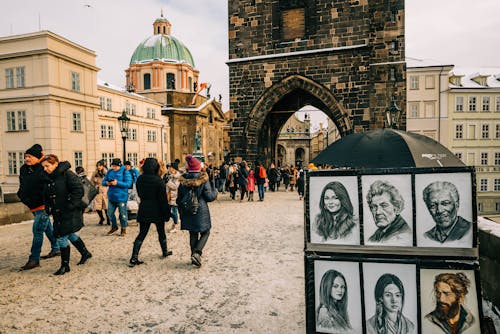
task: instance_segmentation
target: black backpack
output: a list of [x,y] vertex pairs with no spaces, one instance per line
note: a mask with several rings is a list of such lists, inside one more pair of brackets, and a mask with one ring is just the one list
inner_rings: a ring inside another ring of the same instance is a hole
[[181,210],[181,213],[189,215],[195,215],[197,214],[199,205],[197,193],[197,188],[195,187],[189,187],[182,197],[177,199],[178,208]]
[[88,177],[79,177],[79,178],[82,183],[84,191],[84,194],[82,198],[82,201],[84,208],[88,206],[99,192],[97,188],[86,178]]

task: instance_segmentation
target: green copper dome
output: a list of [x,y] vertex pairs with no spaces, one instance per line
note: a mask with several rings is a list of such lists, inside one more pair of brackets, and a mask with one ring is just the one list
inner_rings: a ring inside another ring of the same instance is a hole
[[157,60],[176,63],[188,63],[193,69],[195,66],[194,61],[190,51],[183,43],[170,35],[160,34],[156,34],[151,36],[138,45],[133,54],[130,61],[130,64],[145,63]]

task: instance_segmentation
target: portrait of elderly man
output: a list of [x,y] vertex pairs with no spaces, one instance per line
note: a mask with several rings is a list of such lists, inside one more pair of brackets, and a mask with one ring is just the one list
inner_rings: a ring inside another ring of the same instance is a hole
[[369,239],[370,242],[385,242],[397,239],[403,239],[412,240],[411,229],[405,219],[400,215],[404,208],[405,201],[395,186],[386,181],[378,180],[372,183],[366,196],[367,202],[374,219],[377,229]]
[[470,281],[464,273],[442,273],[435,276],[434,285],[434,292],[436,303],[435,309],[426,315],[425,319],[439,327],[443,333],[450,334],[458,334],[464,332],[474,324],[475,319],[471,312],[464,307],[464,300],[470,286]]
[[453,183],[446,181],[436,181],[429,184],[423,191],[423,199],[436,225],[431,229],[424,233],[425,237],[441,243],[458,240],[462,239],[471,228],[471,223],[457,214],[460,204],[458,191],[456,187]]

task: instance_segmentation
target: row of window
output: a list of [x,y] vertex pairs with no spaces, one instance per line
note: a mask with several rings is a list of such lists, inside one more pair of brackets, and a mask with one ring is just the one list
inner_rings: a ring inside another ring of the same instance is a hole
[[[431,75],[426,75],[424,78],[425,85],[425,89],[434,89],[435,87],[435,77]],[[410,76],[410,89],[413,90],[419,90],[420,88],[420,77],[418,76]]]
[[[481,192],[485,192],[489,191],[489,180],[487,179],[483,178],[479,180],[479,191]],[[493,191],[497,192],[500,191],[500,179],[494,179],[493,182]]]
[[[112,111],[112,99],[110,98],[106,98],[102,96],[99,97],[100,105],[100,109],[105,110]],[[131,102],[126,102],[125,109],[126,114],[131,115],[136,115],[136,104],[130,103]],[[155,108],[146,107],[146,118],[152,119],[156,119],[156,112]]]
[[[27,131],[28,129],[27,122],[26,111],[22,110],[16,111],[7,111],[6,115],[7,117],[7,131]],[[73,112],[71,115],[71,127],[72,131],[82,131],[81,113]]]
[[[8,152],[8,175],[19,175],[20,169],[24,162],[24,151],[17,151],[13,152]],[[73,166],[83,166],[83,152],[79,151],[75,151],[73,154]],[[101,155],[101,159],[104,160],[108,167],[110,166],[112,161],[115,157],[115,152],[103,152]],[[138,153],[134,152],[128,152],[127,155],[127,160],[131,161],[134,166],[138,166]],[[151,152],[147,153],[147,157],[152,157],[156,158],[158,154]]]
[[[27,131],[26,111],[7,111],[7,131]],[[81,113],[73,112],[71,115],[71,131],[82,132],[82,126]],[[115,138],[113,125],[106,125],[102,124],[100,127],[100,139],[113,139]],[[147,130],[147,138],[148,142],[157,142],[157,130]],[[130,128],[128,134],[127,139],[132,140],[137,140],[137,129],[133,128]]]
[[[115,138],[114,133],[114,126],[112,125],[106,125],[102,124],[100,127],[100,138],[103,139],[113,139]],[[137,139],[137,129],[135,128],[128,128],[127,140],[136,141]],[[157,140],[157,131],[155,130],[147,130],[147,141],[150,142],[156,142]],[[164,141],[166,144],[166,133],[164,136]]]
[[[480,98],[481,102],[480,107],[478,104],[478,96],[468,96],[467,103],[467,110],[465,110],[465,96],[455,96],[455,112],[462,112],[466,111],[471,112],[475,112],[479,111],[484,112],[488,112],[492,111],[491,106],[491,96],[483,96]],[[495,105],[493,110],[496,112],[500,112],[500,96],[495,96]]]
[[[465,135],[465,124],[456,124],[455,127],[454,139],[479,139],[476,136],[476,124],[471,124],[467,125],[467,138]],[[500,139],[500,124],[496,124],[495,127],[493,137],[491,137],[490,130],[490,124],[481,124],[480,126],[481,128],[480,139]]]
[[[175,90],[175,74],[173,73],[167,73],[166,76],[167,89]],[[151,74],[146,72],[143,76],[143,78],[144,90],[148,90],[152,88],[151,81]],[[192,79],[193,78],[189,77],[189,84],[190,90],[192,86]]]
[[[478,201],[477,205],[478,211],[479,212],[484,212],[484,205],[483,203]],[[495,205],[495,212],[500,212],[500,202],[496,202]]]
[[[21,88],[25,87],[25,69],[24,65],[19,67],[7,68],[5,70],[5,85],[6,89]],[[71,90],[73,91],[80,92],[80,73],[75,72],[71,72]]]
[[424,113],[422,116],[420,113],[419,107],[419,103],[409,103],[409,118],[432,118],[436,117],[435,110],[435,102],[425,102],[424,105]]
[[[455,155],[460,159],[470,165],[476,165],[475,157],[475,153],[473,152],[469,152],[467,158],[468,161],[464,161],[464,157],[462,152],[456,152]],[[483,166],[487,166],[490,165],[489,157],[490,157],[489,153],[487,152],[480,152],[480,158],[479,165]],[[496,166],[500,166],[500,152],[495,152],[494,155],[493,165]]]

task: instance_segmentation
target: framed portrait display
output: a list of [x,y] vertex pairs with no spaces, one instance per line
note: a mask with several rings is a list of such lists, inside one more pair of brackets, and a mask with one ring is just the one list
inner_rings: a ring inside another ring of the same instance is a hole
[[428,247],[449,247],[468,248],[473,247],[474,230],[473,226],[475,207],[473,208],[473,197],[472,177],[470,173],[426,173],[426,174],[415,174],[415,185],[417,240],[417,246]]
[[362,188],[363,210],[364,214],[363,219],[365,245],[413,246],[413,210],[411,174],[387,174],[383,175],[361,175]]
[[355,262],[339,261],[314,261],[314,281],[315,305],[316,331],[320,333],[362,333],[361,299],[359,263]]
[[474,167],[462,167],[359,169],[348,169],[311,171],[306,174],[305,209],[305,244],[306,250],[326,252],[405,254],[409,255],[438,256],[473,258],[478,256],[477,243],[477,224],[475,178]]
[[481,326],[482,314],[479,285],[479,272],[470,267],[466,266],[455,265],[448,268],[422,268],[420,271],[420,289],[421,321],[422,333],[451,333],[450,330],[453,326],[458,333],[466,333],[477,334],[482,333]]
[[315,177],[310,179],[308,199],[311,225],[309,225],[311,242],[316,243],[344,245],[360,245],[358,189],[358,179],[356,175],[340,175],[336,176]]
[[366,332],[370,334],[388,333],[393,329],[397,328],[401,334],[409,334],[418,332],[417,283],[416,268],[416,264],[384,263],[363,263],[364,283],[365,318]]
[[305,261],[306,333],[351,333],[368,334],[389,333],[416,334],[441,333],[445,334],[454,332],[476,334],[482,333],[482,316],[479,269],[476,261],[459,261],[429,260],[358,256],[339,254],[320,255],[306,252]]

